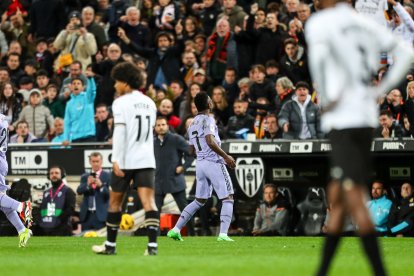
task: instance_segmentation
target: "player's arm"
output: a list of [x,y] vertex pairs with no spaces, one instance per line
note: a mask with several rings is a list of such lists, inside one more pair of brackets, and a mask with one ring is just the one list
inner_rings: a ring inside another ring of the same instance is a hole
[[119,165],[120,161],[124,159],[125,153],[125,149],[124,140],[126,136],[126,127],[125,123],[116,123],[115,125],[113,137],[113,145],[112,156],[113,170],[116,176],[123,177],[124,173],[122,171],[119,167]]
[[228,166],[233,169],[236,165],[235,166],[235,161],[231,156],[227,154],[219,147],[215,141],[214,136],[215,135],[209,134],[208,134],[205,136],[207,144],[212,150],[223,158]]
[[389,91],[399,84],[402,78],[409,70],[411,66],[414,61],[414,52],[412,48],[407,44],[401,40],[395,38],[395,43],[393,48],[389,52],[393,55],[394,59],[394,63],[387,72],[386,76],[382,80],[379,85],[376,91],[378,97],[382,96]]
[[188,155],[191,156],[195,156],[196,155],[196,151],[194,146],[193,145],[189,145],[189,147],[188,152],[189,150]]

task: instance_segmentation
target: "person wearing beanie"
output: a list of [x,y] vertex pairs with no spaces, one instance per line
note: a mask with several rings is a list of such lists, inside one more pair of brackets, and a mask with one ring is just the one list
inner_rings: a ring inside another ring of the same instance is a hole
[[61,31],[53,43],[56,49],[61,50],[61,54],[59,56],[56,60],[55,65],[55,70],[59,72],[61,70],[67,71],[69,65],[71,64],[70,59],[67,58],[64,64],[62,57],[65,55],[71,55],[72,62],[76,60],[82,62],[82,68],[87,68],[88,65],[92,63],[92,56],[96,54],[97,50],[97,44],[94,35],[88,32],[85,27],[83,27],[81,19],[81,14],[77,11],[72,11],[69,16],[69,22],[64,30]]

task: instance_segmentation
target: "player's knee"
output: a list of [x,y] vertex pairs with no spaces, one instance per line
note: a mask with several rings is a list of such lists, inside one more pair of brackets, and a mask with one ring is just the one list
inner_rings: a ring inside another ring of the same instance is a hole
[[197,198],[195,200],[199,205],[204,206],[207,201],[207,199],[203,199]]

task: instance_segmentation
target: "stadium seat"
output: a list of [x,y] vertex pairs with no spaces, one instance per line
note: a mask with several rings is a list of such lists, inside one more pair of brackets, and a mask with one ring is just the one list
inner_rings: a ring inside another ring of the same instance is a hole
[[278,192],[283,195],[283,196],[288,202],[290,206],[289,215],[289,220],[287,228],[287,235],[291,235],[293,231],[293,226],[294,226],[298,216],[296,209],[294,208],[296,205],[296,201],[289,187],[280,186],[282,187],[278,187]]
[[321,229],[325,220],[327,207],[325,190],[320,187],[309,187],[305,200],[298,204],[297,207],[301,215],[300,220],[296,229],[296,234],[310,236],[321,235]]

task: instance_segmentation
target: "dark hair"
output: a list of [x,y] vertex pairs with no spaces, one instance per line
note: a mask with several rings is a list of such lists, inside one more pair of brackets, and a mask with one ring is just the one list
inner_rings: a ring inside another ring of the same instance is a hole
[[170,87],[172,83],[174,83],[178,84],[180,88],[184,89],[184,85],[182,81],[177,79],[172,81],[171,80]]
[[42,69],[38,70],[36,74],[36,78],[40,76],[45,76],[49,78],[48,72],[46,70]]
[[[14,85],[11,81],[6,81],[2,83],[0,83],[0,103],[6,103],[6,105],[7,109],[1,111],[7,114],[10,108],[12,108],[15,101],[15,95],[17,91],[16,87]],[[7,84],[11,85],[13,92],[11,96],[7,99],[4,95],[4,90]]]
[[194,102],[198,111],[200,112],[208,109],[209,108],[208,99],[209,97],[207,93],[205,92],[199,92],[194,99]]
[[273,67],[280,68],[280,66],[278,62],[276,60],[272,59],[270,60],[268,60],[265,65],[266,68]]
[[27,127],[29,127],[29,125],[27,121],[25,120],[19,120],[21,121],[17,122],[16,126],[16,130],[19,126],[19,125],[24,124],[26,124]]
[[78,64],[79,65],[81,70],[84,69],[81,67],[83,67],[81,62],[77,60],[73,61],[70,65],[70,66]]
[[234,75],[237,75],[237,71],[236,68],[235,68],[231,66],[228,67],[224,70],[227,71],[232,71],[236,74]]
[[393,118],[393,114],[392,113],[390,110],[381,110],[380,112],[380,116],[384,116],[385,115],[389,117],[389,118]]
[[276,123],[278,121],[277,116],[275,113],[268,113],[266,117],[267,119],[272,117],[276,119]]
[[292,38],[289,38],[285,40],[284,43],[284,47],[285,47],[289,44],[294,44],[292,45],[297,46],[298,44],[296,40]]
[[50,173],[52,169],[58,168],[60,172],[61,177],[59,178],[62,179],[66,177],[66,173],[65,169],[61,166],[56,164],[53,165],[51,165],[48,169],[47,174],[47,178],[50,179]]
[[131,88],[135,89],[139,89],[142,85],[144,83],[143,76],[141,69],[139,68],[135,65],[128,62],[124,62],[117,64],[112,70],[111,74],[111,78],[117,81],[124,82],[128,84]]
[[160,37],[167,37],[167,38],[171,44],[172,40],[172,37],[171,39],[170,33],[163,31],[161,31],[156,35],[155,40],[156,47],[158,47],[158,42]]
[[7,59],[8,61],[11,56],[15,56],[19,57],[19,61],[20,59],[20,54],[15,52],[12,52],[8,54],[7,57]]
[[72,83],[76,80],[82,81],[80,82],[84,85],[85,85],[84,81],[79,77],[72,77],[71,79],[71,83]]
[[105,107],[108,111],[108,105],[104,103],[100,103],[96,105],[95,110],[101,107]]
[[168,124],[168,120],[167,117],[163,116],[157,116],[156,121],[161,120],[165,120]]

